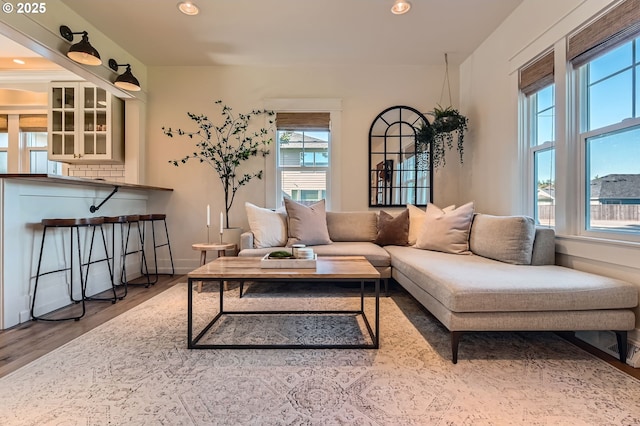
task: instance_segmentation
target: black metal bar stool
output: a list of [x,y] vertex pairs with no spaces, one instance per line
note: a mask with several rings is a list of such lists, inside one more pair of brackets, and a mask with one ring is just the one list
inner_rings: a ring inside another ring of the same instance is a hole
[[[122,215],[124,216],[106,217],[103,218],[105,223],[112,225],[111,242],[111,254],[113,274],[113,282],[114,288],[123,287],[123,291],[119,292],[117,298],[121,300],[128,294],[128,285],[143,285],[147,288],[152,284],[148,276],[148,268],[144,248],[142,230],[139,215]],[[146,282],[138,283],[133,283],[127,279],[127,269],[126,262],[128,255],[141,254],[141,268],[147,272],[141,274],[146,277]],[[115,248],[116,245],[115,232],[116,223],[120,225],[120,256],[120,274],[119,283],[116,284],[115,279],[117,275]],[[131,234],[132,227],[137,229],[138,239],[138,247],[130,249]]]
[[[40,222],[44,227],[35,280],[33,296],[31,306],[31,317],[35,320],[49,321],[78,320],[84,316],[86,312],[85,302],[86,298],[86,283],[89,267],[92,262],[93,243],[95,234],[96,227],[100,227],[104,222],[102,218],[98,217],[93,218],[65,219],[44,219]],[[80,313],[67,317],[54,317],[50,318],[36,315],[35,308],[37,298],[39,281],[41,276],[56,273],[63,272],[70,271],[69,290],[70,301],[82,304],[82,308]],[[45,272],[41,272],[42,260],[47,232],[50,228],[69,229],[69,266],[59,269]],[[83,264],[82,257],[82,249],[80,239],[80,228],[85,228],[92,227],[92,234],[89,252],[89,256],[87,262]],[[76,300],[74,297],[74,229],[76,236],[76,245],[80,286],[81,298]],[[83,276],[83,265],[87,265],[87,271],[86,276]]]
[[[150,223],[152,234],[153,256],[154,256],[155,278],[151,283],[154,284],[158,281],[158,278],[157,249],[166,246],[168,249],[171,265],[171,276],[175,275],[175,270],[172,255],[166,219],[166,214],[145,214],[140,216],[140,220],[142,223],[142,234],[143,244],[146,243],[145,235],[146,231],[146,224]],[[165,242],[158,243],[156,239],[155,227],[155,223],[161,221],[164,223],[165,237]]]

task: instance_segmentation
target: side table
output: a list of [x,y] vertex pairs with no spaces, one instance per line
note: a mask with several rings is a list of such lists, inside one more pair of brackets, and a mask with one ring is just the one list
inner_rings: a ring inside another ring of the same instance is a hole
[[[207,251],[217,251],[218,257],[222,257],[226,256],[226,250],[232,250],[237,251],[236,244],[232,243],[221,243],[200,243],[192,244],[192,250],[198,250],[201,252],[200,257],[200,267],[206,264]],[[197,285],[197,291],[199,294],[202,290],[202,281],[199,281]]]

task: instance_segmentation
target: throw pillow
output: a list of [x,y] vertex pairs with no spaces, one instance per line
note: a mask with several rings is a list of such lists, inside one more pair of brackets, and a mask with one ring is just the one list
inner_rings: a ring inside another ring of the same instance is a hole
[[[408,203],[407,207],[409,211],[409,225],[408,244],[412,246],[416,244],[418,236],[423,227],[424,219],[426,211]],[[445,212],[451,211],[455,209],[455,205],[451,205],[441,209]]]
[[460,207],[449,212],[443,210],[432,204],[428,205],[426,211],[422,230],[418,236],[416,247],[418,248],[457,254],[469,254],[469,234],[474,211],[473,201]]
[[409,221],[408,244],[411,245],[415,245],[417,240],[418,235],[421,229],[424,222],[424,218],[426,211],[419,208],[413,205],[407,204],[407,209],[409,213]]
[[314,245],[331,244],[329,236],[326,219],[325,199],[308,206],[296,202],[285,197],[284,202],[288,218],[288,236],[287,247],[296,244]]
[[262,208],[248,202],[244,202],[250,229],[254,236],[254,248],[283,247],[287,242],[287,232],[286,211],[279,209],[275,211],[266,208]]
[[473,220],[470,237],[470,248],[472,252],[478,255],[507,263],[530,265],[531,261],[536,230],[533,218],[525,216],[495,216],[483,214],[476,214]]
[[409,228],[410,224],[409,219],[409,210],[405,209],[404,211],[395,217],[384,211],[380,211],[378,222],[378,231],[377,236],[374,242],[380,246],[391,245],[405,246],[408,244]]

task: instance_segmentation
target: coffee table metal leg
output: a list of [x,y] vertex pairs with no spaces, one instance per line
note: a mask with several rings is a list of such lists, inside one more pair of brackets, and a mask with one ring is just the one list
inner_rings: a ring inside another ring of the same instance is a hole
[[378,349],[380,346],[380,280],[376,280],[376,326],[375,341],[373,342],[374,348]]
[[193,296],[192,291],[193,281],[190,277],[188,280],[188,338],[188,348],[194,348],[192,337],[193,328],[192,319],[193,311],[192,313]]
[[[260,348],[270,349],[281,348],[321,348],[379,348],[379,342],[380,310],[379,306],[380,288],[380,280],[373,280],[375,285],[375,318],[373,322],[373,328],[366,315],[364,308],[364,283],[371,280],[359,280],[361,285],[361,298],[360,311],[236,311],[224,312],[224,288],[225,280],[217,279],[209,279],[204,281],[211,281],[218,282],[220,298],[219,305],[220,309],[218,313],[198,334],[194,339],[193,334],[193,285],[194,279],[189,279],[188,306],[188,348],[193,349],[223,349],[227,348],[231,349]],[[238,345],[202,344],[198,343],[201,339],[221,317],[224,314],[231,315],[246,314],[244,315],[295,314],[361,314],[365,325],[372,341],[371,344],[341,345],[290,345],[286,344],[282,345],[274,345],[270,344],[262,345],[246,345],[242,344]],[[239,280],[241,291],[244,283],[244,280]]]

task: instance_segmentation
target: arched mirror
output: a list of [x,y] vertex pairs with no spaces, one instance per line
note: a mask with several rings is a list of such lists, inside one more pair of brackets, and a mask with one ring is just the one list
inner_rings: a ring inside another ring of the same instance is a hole
[[374,119],[369,132],[369,207],[416,205],[425,207],[433,198],[432,185],[433,181],[432,170],[431,145],[417,150],[416,135],[421,126],[431,126],[426,117],[416,109],[406,106],[394,106],[383,111]]

